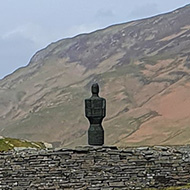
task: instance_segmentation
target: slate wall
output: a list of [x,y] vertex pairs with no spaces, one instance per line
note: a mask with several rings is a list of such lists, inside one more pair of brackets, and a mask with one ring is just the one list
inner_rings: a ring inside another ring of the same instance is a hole
[[156,147],[144,147],[134,148],[118,149],[115,147],[93,147],[87,146],[85,147],[78,147],[75,149],[39,150],[27,150],[4,153],[0,153],[0,189],[4,190],[30,190],[37,189],[56,190],[61,189],[94,190],[133,189],[142,189],[146,187],[159,187],[179,185],[190,183],[190,146],[168,147],[154,146]]

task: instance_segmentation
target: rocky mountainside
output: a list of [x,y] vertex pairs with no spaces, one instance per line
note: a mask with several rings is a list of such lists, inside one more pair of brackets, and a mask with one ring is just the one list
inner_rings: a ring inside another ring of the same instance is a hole
[[112,26],[89,34],[84,34],[68,39],[64,39],[51,44],[46,48],[36,53],[31,60],[28,66],[21,68],[12,74],[0,81],[0,135],[39,141],[51,142],[55,145],[73,146],[77,144],[86,144],[87,138],[86,133],[89,125],[87,120],[84,116],[84,99],[90,97],[90,87],[93,82],[99,82],[101,89],[100,95],[107,99],[107,116],[103,123],[106,136],[106,144],[112,144],[120,146],[148,145],[163,144],[183,144],[190,143],[190,38],[190,6],[186,6],[175,11],[150,18],[117,25]]

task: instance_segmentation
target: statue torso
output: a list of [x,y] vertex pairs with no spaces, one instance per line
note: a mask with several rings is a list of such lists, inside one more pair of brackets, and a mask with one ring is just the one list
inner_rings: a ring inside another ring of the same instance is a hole
[[98,97],[93,97],[93,96],[90,98],[85,100],[85,114],[88,119],[92,121],[93,124],[94,122],[94,124],[98,122],[103,121],[101,120],[105,117],[106,113],[106,100],[103,98],[96,96]]

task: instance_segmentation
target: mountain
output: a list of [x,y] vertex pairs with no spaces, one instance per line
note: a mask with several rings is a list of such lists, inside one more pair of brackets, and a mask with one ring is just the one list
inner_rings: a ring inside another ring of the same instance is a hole
[[156,144],[165,145],[190,143],[190,32],[190,4],[170,13],[159,15],[151,18],[134,21],[127,23],[115,25],[89,34],[82,34],[72,38],[61,40],[52,44],[35,54],[27,66],[19,69],[17,71],[0,81],[0,135],[18,138],[23,138],[38,141],[44,141],[52,143],[56,146],[73,146],[79,144],[86,144],[87,140],[86,132],[90,124],[84,116],[84,99],[90,97],[90,87],[92,83],[97,82],[100,84],[100,95],[107,99],[107,115],[103,123],[106,137],[106,144],[112,144],[120,146],[152,145]]

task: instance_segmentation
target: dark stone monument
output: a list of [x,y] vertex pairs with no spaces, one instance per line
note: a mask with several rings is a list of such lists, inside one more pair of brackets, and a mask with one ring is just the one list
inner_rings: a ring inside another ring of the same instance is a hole
[[90,126],[88,132],[88,144],[91,145],[98,146],[102,146],[104,143],[104,132],[103,128],[101,124],[103,119],[106,115],[106,100],[103,98],[99,97],[98,92],[99,94],[99,85],[96,83],[92,85],[91,89],[92,95],[89,99],[85,99],[85,115],[88,119],[90,123]]

